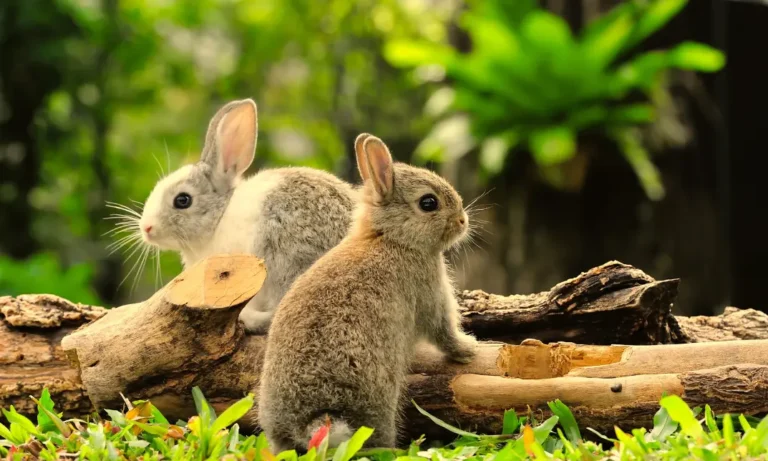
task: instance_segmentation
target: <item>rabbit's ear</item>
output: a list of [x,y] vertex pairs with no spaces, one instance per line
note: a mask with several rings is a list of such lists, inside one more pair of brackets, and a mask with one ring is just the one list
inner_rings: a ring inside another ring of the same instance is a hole
[[363,148],[366,155],[366,165],[370,180],[378,197],[382,201],[388,201],[392,194],[394,185],[393,166],[392,158],[388,148],[379,138],[371,136],[363,142]]
[[230,102],[220,109],[210,122],[202,156],[202,160],[215,168],[218,172],[222,173],[231,179],[243,174],[251,164],[254,158],[258,131],[257,108],[255,102],[251,99]]
[[354,145],[357,163],[358,167],[361,177],[364,182],[369,179],[369,175],[367,167],[367,162],[363,145],[366,139],[370,138],[372,135],[365,133],[361,133],[356,139]]

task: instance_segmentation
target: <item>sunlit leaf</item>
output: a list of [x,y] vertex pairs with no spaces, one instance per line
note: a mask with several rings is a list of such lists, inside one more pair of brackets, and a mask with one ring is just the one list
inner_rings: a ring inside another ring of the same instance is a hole
[[211,427],[211,432],[216,433],[228,427],[233,424],[241,418],[246,415],[249,410],[254,406],[254,395],[250,392],[246,397],[229,406],[213,423]]
[[700,43],[690,42],[683,42],[672,49],[669,53],[670,62],[674,65],[682,69],[704,72],[716,72],[723,68],[725,64],[725,56],[721,51],[706,45]]
[[448,48],[427,42],[420,42],[408,40],[393,40],[388,42],[384,45],[383,54],[387,61],[394,66],[401,67],[414,67],[426,64],[446,64],[447,60],[453,52]]
[[572,41],[571,31],[567,23],[561,17],[546,11],[541,10],[530,13],[524,20],[521,28],[523,36],[530,45],[539,53],[548,53],[556,55],[562,54],[569,51]]
[[657,31],[671,20],[687,4],[687,0],[651,0],[646,2],[644,7],[641,7],[641,13],[635,26],[631,38],[628,40],[627,47],[633,46]]
[[569,441],[576,443],[582,439],[578,425],[570,409],[561,401],[558,399],[553,402],[548,402],[548,406],[554,415],[558,416],[558,420],[561,426],[562,426]]
[[502,434],[514,434],[520,426],[520,422],[516,412],[512,409],[504,411],[503,422],[503,427]]
[[660,403],[667,411],[672,419],[679,424],[683,432],[692,436],[697,437],[703,433],[703,429],[701,425],[694,415],[689,406],[678,396],[674,395],[670,395],[662,398]]
[[412,403],[419,413],[425,416],[439,426],[455,434],[467,437],[476,438],[481,437],[477,434],[459,429],[435,417],[427,412],[415,403],[415,401],[411,400]]
[[345,444],[344,448],[339,447],[332,461],[348,461],[360,450],[367,439],[373,434],[374,430],[367,427],[360,427],[355,433]]
[[553,127],[534,131],[530,136],[529,145],[534,158],[539,165],[544,166],[549,166],[564,162],[573,157],[576,151],[576,142],[575,135],[569,127],[562,126]]
[[653,420],[654,425],[650,435],[654,440],[663,441],[677,430],[679,424],[672,419],[666,409],[662,406],[654,415]]

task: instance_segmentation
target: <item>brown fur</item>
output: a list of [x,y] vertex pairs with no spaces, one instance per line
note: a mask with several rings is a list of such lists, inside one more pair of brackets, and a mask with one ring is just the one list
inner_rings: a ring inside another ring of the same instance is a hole
[[[362,134],[367,138],[356,144],[361,171],[365,180],[362,197],[351,233],[297,279],[279,305],[270,330],[260,391],[258,419],[274,450],[304,449],[308,440],[327,414],[332,418],[331,445],[361,426],[376,429],[367,446],[395,446],[399,403],[415,344],[423,338],[437,345],[451,360],[467,363],[475,356],[476,339],[461,331],[457,306],[442,253],[467,235],[468,220],[459,195],[444,179],[426,170],[392,162],[386,146],[377,138]],[[424,212],[418,207],[419,199],[430,192],[439,199],[438,211]]]

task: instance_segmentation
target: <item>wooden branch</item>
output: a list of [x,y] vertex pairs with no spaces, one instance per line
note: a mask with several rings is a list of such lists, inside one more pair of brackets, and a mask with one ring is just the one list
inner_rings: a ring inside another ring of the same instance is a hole
[[82,416],[91,411],[92,406],[79,379],[77,370],[70,367],[60,346],[61,338],[78,326],[101,317],[107,312],[104,308],[72,303],[56,296],[46,295],[25,295],[14,298],[9,296],[0,297],[0,407],[6,408],[12,405],[21,413],[32,414],[37,411],[28,395],[38,396],[44,387],[48,387],[60,410],[68,416]]
[[[756,414],[768,411],[768,365],[740,364],[681,373],[647,374],[617,378],[592,378],[572,377],[532,380],[468,374],[453,376],[422,376],[412,377],[410,388],[415,401],[428,411],[465,429],[489,433],[499,433],[502,427],[502,416],[505,409],[513,408],[521,414],[529,407],[539,420],[551,415],[546,402],[559,399],[568,404],[581,428],[588,427],[612,435],[614,425],[623,428],[650,427],[660,399],[664,393],[679,395],[691,406],[709,404],[716,413]],[[424,433],[430,438],[446,440],[452,439],[443,429],[428,424],[413,408],[407,408],[408,435],[414,437]]]
[[[262,262],[253,256],[217,256],[204,261],[177,277],[148,301],[109,310],[76,305],[51,297],[0,298],[0,344],[17,344],[14,349],[0,348],[0,406],[13,404],[23,412],[33,412],[26,395],[38,395],[43,386],[59,385],[53,396],[59,402],[64,395],[67,414],[90,412],[92,408],[121,408],[121,392],[132,399],[148,398],[170,418],[188,418],[194,411],[190,388],[198,385],[219,410],[257,387],[266,338],[246,335],[237,320],[241,308],[258,291],[266,275]],[[481,342],[478,357],[468,366],[447,363],[431,345],[419,347],[409,378],[409,395],[433,414],[461,427],[488,433],[500,430],[503,410],[512,407],[524,413],[528,405],[541,416],[548,414],[546,401],[559,398],[572,407],[581,424],[605,430],[622,421],[629,425],[650,420],[665,389],[709,403],[722,411],[760,412],[765,403],[753,404],[749,392],[765,393],[766,346],[759,341],[706,344],[643,346],[579,346],[567,343],[546,346],[531,339],[518,346],[491,341]],[[548,292],[525,296],[498,296],[476,291],[461,294],[464,324],[481,338],[519,341],[526,338],[601,343],[647,343],[696,340],[696,330],[683,324],[684,331],[669,312],[679,281],[656,281],[633,267],[613,261],[558,285]],[[437,435],[440,429],[409,407],[404,434],[415,437],[423,433]],[[736,337],[743,333],[730,319],[738,313],[729,311],[721,324]],[[77,323],[100,318],[74,332]],[[244,419],[240,426],[253,429],[252,420]],[[28,352],[38,343],[40,353]],[[73,367],[67,368],[64,350]],[[606,403],[592,405],[590,398]],[[761,316],[750,314],[756,323]],[[620,383],[621,391],[610,390]]]
[[264,338],[246,336],[237,320],[240,310],[260,289],[266,276],[266,270],[261,259],[245,255],[211,257],[197,264],[177,277],[145,303],[126,306],[111,310],[101,319],[65,337],[61,345],[73,364],[80,370],[80,376],[94,406],[98,408],[120,407],[121,392],[127,395],[151,397],[156,405],[173,412],[180,408],[192,411],[190,389],[197,384],[212,398],[235,398],[246,394],[259,379],[255,367],[263,349]]
[[768,314],[752,309],[740,309],[733,307],[727,307],[722,315],[716,316],[710,316],[676,317],[685,335],[693,341],[703,342],[708,341],[726,341],[742,339],[768,339]]
[[631,266],[612,261],[559,284],[549,291],[531,295],[500,296],[478,291],[465,291],[459,296],[464,326],[480,338],[516,343],[532,338],[547,342],[562,340],[585,344],[651,344],[690,341],[680,329],[671,311],[671,305],[677,295],[679,279],[656,281],[645,273]]

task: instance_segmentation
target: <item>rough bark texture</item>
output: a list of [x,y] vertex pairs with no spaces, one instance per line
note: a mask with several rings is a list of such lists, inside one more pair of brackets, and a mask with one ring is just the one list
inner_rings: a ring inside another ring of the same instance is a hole
[[671,305],[677,294],[679,280],[657,281],[634,267],[614,261],[600,266],[558,284],[549,291],[531,295],[500,296],[479,291],[465,291],[459,295],[464,326],[481,338],[517,343],[531,337],[546,342],[562,340],[585,344],[647,344],[688,342],[671,313]]
[[722,315],[710,316],[676,317],[684,333],[693,341],[726,341],[744,339],[768,339],[768,314],[752,309],[740,309],[733,307],[727,307]]
[[30,395],[38,396],[44,387],[48,387],[59,408],[68,416],[81,416],[91,411],[92,406],[80,381],[77,370],[70,366],[60,345],[61,339],[80,325],[101,317],[107,312],[104,308],[72,303],[61,298],[49,295],[26,295],[13,298],[8,296],[0,297],[0,407],[6,408],[11,405],[21,412],[31,413],[35,412],[33,402],[29,399]]
[[[517,343],[526,338],[599,344],[649,344],[674,341],[705,341],[747,337],[748,333],[738,319],[744,314],[755,328],[768,325],[768,316],[757,312],[728,310],[719,318],[682,318],[682,329],[669,311],[677,289],[677,280],[657,282],[638,269],[613,261],[555,286],[551,291],[527,296],[499,296],[476,291],[461,293],[460,300],[465,327],[487,341],[482,341],[476,361],[466,366],[446,363],[434,348],[426,345],[418,350],[409,380],[409,397],[437,416],[462,427],[489,433],[500,430],[503,410],[512,406],[524,413],[528,404],[540,417],[547,414],[546,400],[559,398],[572,407],[581,425],[609,430],[618,421],[630,425],[650,422],[662,391],[676,392],[726,411],[763,412],[766,400],[766,364],[733,364],[733,358],[768,357],[743,345],[741,355],[722,352],[711,360],[676,369],[660,368],[645,370],[643,375],[631,376],[610,370],[622,362],[633,363],[627,346],[582,346],[566,343],[548,347],[533,339],[519,346],[497,342],[503,340]],[[55,399],[68,415],[81,415],[97,408],[122,407],[120,391],[132,399],[148,398],[171,418],[187,418],[194,410],[189,389],[197,384],[217,407],[222,408],[257,386],[266,338],[245,335],[236,319],[241,308],[259,289],[264,273],[260,261],[252,257],[213,257],[186,271],[146,302],[108,310],[75,304],[47,295],[0,298],[0,407],[12,404],[25,413],[33,410],[27,395],[38,395],[44,385],[51,389]],[[446,434],[408,405],[403,434],[412,438],[423,433],[440,438]],[[664,348],[713,346],[691,344],[650,346],[639,350],[665,355]],[[538,378],[541,368],[553,379],[517,379],[509,377]],[[707,370],[685,370],[726,364],[730,366]],[[243,420],[244,428],[254,428],[251,421]],[[610,390],[620,382],[623,391]],[[560,351],[553,362],[552,348]],[[577,376],[589,367],[590,374]],[[726,333],[714,334],[720,326]],[[96,319],[76,331],[72,329]],[[723,350],[734,347],[726,342]]]

